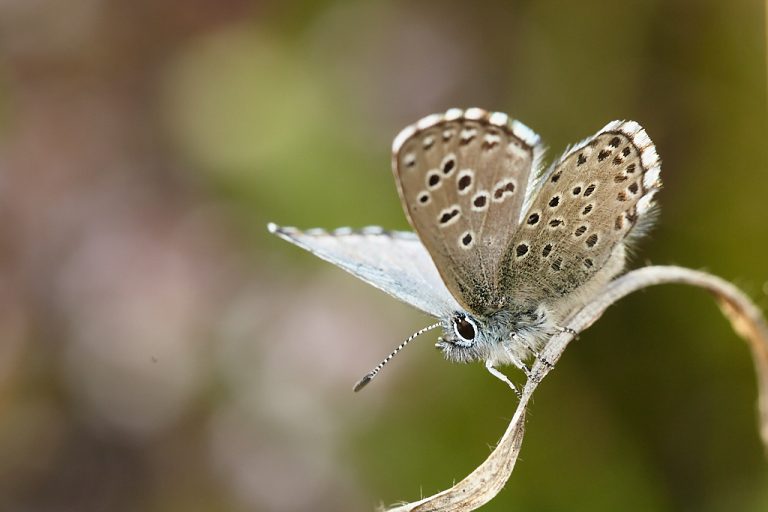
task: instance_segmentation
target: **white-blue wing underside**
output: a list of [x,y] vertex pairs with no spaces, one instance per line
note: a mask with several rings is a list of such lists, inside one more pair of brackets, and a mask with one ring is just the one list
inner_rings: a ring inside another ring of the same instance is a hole
[[398,299],[432,316],[439,317],[461,309],[444,284],[430,256],[416,235],[411,232],[390,232],[378,227],[370,227],[354,231],[346,227],[330,232],[318,229],[303,231],[290,227],[280,227],[270,223],[268,227],[270,232],[338,266],[359,278]]

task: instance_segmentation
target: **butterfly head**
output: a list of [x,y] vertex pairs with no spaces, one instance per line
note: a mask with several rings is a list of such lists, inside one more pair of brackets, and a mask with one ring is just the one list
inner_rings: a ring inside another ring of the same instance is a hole
[[485,360],[488,355],[488,348],[492,343],[495,335],[489,327],[487,320],[481,319],[466,312],[461,311],[442,319],[443,334],[436,343],[436,347],[442,351],[446,359],[456,362],[467,362]]
[[513,364],[529,356],[529,350],[539,348],[545,340],[554,333],[555,314],[542,304],[534,305],[515,304],[487,316],[481,316],[462,311],[458,311],[440,321],[443,332],[435,347],[442,351],[445,358],[453,362],[466,362],[491,360],[504,364]]

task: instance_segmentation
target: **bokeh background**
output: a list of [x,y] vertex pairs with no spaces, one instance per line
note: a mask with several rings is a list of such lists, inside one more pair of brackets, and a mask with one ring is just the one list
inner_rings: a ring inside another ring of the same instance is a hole
[[[350,386],[397,343],[430,320],[307,253],[266,234],[267,221],[306,227],[366,226],[407,229],[389,170],[389,144],[399,129],[424,115],[456,106],[479,106],[510,113],[538,131],[551,147],[550,157],[616,118],[635,119],[646,127],[663,158],[662,220],[633,263],[674,263],[710,271],[740,284],[762,307],[768,306],[768,139],[764,5],[756,0],[706,0],[415,2],[188,0],[1,0],[0,9],[0,510],[18,511],[356,511],[434,493],[464,476],[489,453],[513,413],[516,398],[479,366],[450,365],[433,348],[432,333],[416,341],[363,393],[353,394]],[[768,511],[768,467],[756,432],[755,383],[749,354],[707,296],[696,290],[666,286],[627,298],[573,344],[539,392],[531,410],[522,454],[509,486],[485,509],[543,511]]]

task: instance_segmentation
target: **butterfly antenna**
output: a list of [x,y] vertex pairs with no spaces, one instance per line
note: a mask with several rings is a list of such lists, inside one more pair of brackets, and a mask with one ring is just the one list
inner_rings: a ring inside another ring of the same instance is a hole
[[358,392],[369,383],[373,380],[373,379],[386,364],[413,339],[426,332],[440,326],[440,322],[430,325],[419,330],[411,335],[398,346],[380,363],[371,371],[356,383],[353,388],[354,392]]

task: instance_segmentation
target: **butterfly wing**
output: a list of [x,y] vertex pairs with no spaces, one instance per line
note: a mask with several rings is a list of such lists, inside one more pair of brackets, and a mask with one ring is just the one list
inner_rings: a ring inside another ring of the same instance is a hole
[[522,297],[531,302],[553,303],[566,295],[578,297],[579,291],[604,284],[623,269],[625,245],[628,237],[640,234],[653,220],[653,196],[660,188],[660,162],[653,143],[639,124],[631,121],[613,121],[595,135],[565,153],[538,182],[520,227],[506,251],[502,280],[512,302]]
[[345,227],[330,233],[316,229],[306,231],[269,224],[268,228],[270,232],[340,267],[368,283],[432,316],[439,317],[461,309],[443,283],[437,270],[428,253],[415,234],[410,232],[387,232],[377,226],[355,231]]
[[432,259],[450,293],[469,311],[484,314],[498,309],[503,292],[498,280],[500,263],[518,225],[531,175],[542,153],[538,136],[519,122],[510,120],[505,114],[488,112],[478,109],[459,110],[455,109],[440,115],[429,116],[403,130],[396,138],[393,145],[393,170],[401,200],[408,218]]

